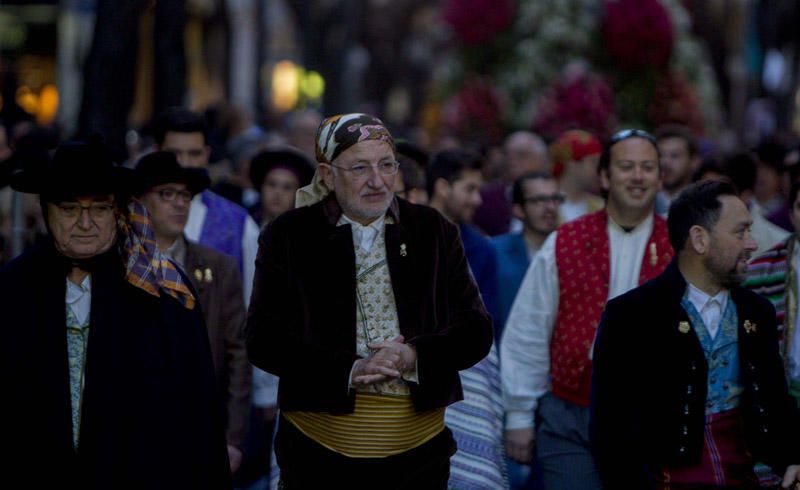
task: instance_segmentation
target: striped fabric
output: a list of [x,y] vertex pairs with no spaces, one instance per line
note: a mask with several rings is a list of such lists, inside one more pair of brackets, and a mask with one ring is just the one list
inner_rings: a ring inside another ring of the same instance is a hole
[[323,412],[307,412],[291,411],[283,412],[283,416],[305,435],[326,448],[349,457],[358,458],[374,458],[385,457],[401,453],[419,446],[433,438],[444,429],[444,409],[436,409],[424,412],[416,412],[409,396],[387,396],[362,393],[357,393],[354,413],[339,415],[333,415]]
[[[791,266],[791,261],[796,243],[796,236],[792,234],[789,238],[777,244],[767,251],[753,259],[748,266],[747,277],[742,286],[748,288],[766,298],[772,303],[776,310],[778,335],[781,342],[781,352],[786,360],[784,348],[790,343],[785,341],[794,334],[797,309],[797,296],[794,286],[796,273]],[[761,462],[754,467],[762,487],[772,487],[780,483],[782,479]],[[800,391],[792,390],[790,381],[790,391],[796,399],[800,399]]]
[[676,489],[684,485],[693,485],[689,488],[756,488],[756,476],[753,471],[753,464],[750,456],[744,445],[744,430],[740,412],[736,409],[706,416],[703,451],[699,465],[674,469],[666,468],[655,476],[657,490],[670,490],[674,483]]
[[161,290],[173,297],[189,310],[193,309],[195,305],[195,299],[190,289],[184,282],[182,277],[175,264],[159,251],[156,245],[155,236],[148,214],[143,204],[136,199],[132,199],[130,204],[127,218],[121,216],[117,223],[124,237],[124,243],[123,247],[126,261],[126,280],[134,286],[154,296],[160,296]]
[[509,487],[506,471],[503,443],[503,409],[499,376],[499,365],[496,347],[493,345],[489,355],[475,366],[460,373],[465,399],[446,408],[445,419],[446,423],[453,433],[458,449],[456,453],[451,459],[451,471],[448,488],[461,490],[505,489]]

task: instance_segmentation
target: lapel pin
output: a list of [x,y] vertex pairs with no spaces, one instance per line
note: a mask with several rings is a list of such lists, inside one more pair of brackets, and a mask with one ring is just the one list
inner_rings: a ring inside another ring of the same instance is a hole
[[678,329],[680,332],[685,334],[689,332],[690,331],[690,327],[689,322],[685,321],[681,321],[679,324]]
[[757,324],[753,323],[748,320],[745,320],[743,326],[745,332],[749,334],[755,332],[757,328]]
[[407,256],[407,248],[405,243],[401,243],[403,244],[400,244],[400,255],[404,257]]
[[210,268],[206,268],[204,271],[204,276],[205,282],[209,283],[212,282],[213,278],[211,269]]
[[200,269],[195,269],[194,272],[195,279],[199,282],[202,281],[203,277],[203,275]]

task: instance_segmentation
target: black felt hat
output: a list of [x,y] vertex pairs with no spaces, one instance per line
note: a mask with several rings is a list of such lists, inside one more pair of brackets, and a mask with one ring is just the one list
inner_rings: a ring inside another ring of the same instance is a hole
[[272,170],[276,168],[285,168],[292,172],[297,176],[300,188],[307,185],[311,182],[315,169],[313,161],[308,157],[298,150],[291,147],[283,147],[281,148],[261,151],[252,158],[250,168],[250,178],[253,185],[256,190],[260,189],[267,174]]
[[92,138],[89,142],[73,141],[60,145],[52,158],[32,158],[19,163],[20,168],[11,175],[10,182],[11,187],[20,192],[54,196],[69,197],[127,193],[131,191],[134,180],[134,175],[132,170],[116,165],[112,160],[106,147],[99,138]]
[[141,194],[158,185],[170,183],[183,183],[193,195],[198,193],[209,187],[211,183],[207,170],[200,168],[184,168],[178,162],[174,153],[166,151],[157,151],[141,157],[136,167],[138,182],[137,194]]

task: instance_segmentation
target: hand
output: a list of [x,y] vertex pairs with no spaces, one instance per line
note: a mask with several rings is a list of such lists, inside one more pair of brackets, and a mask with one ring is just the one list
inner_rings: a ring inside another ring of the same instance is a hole
[[393,363],[396,369],[402,373],[412,370],[416,367],[416,359],[417,361],[416,351],[413,345],[406,344],[402,335],[400,335],[389,341],[377,342],[368,344],[368,346],[373,352],[373,357],[377,359],[386,359]]
[[231,473],[236,472],[240,465],[242,460],[242,452],[236,447],[231,445],[227,445],[227,449],[229,458],[230,469]]
[[507,455],[518,463],[527,465],[531,462],[533,453],[534,433],[533,428],[524,428],[522,429],[510,429],[505,432],[505,443]]
[[782,488],[791,489],[795,489],[800,488],[800,485],[797,484],[800,483],[800,465],[791,465],[786,468],[782,483]]
[[373,384],[400,377],[400,373],[396,368],[394,363],[390,360],[380,358],[376,360],[373,354],[368,357],[356,360],[353,365],[351,382],[353,386],[364,386]]
[[262,408],[258,408],[258,412],[261,416],[264,422],[268,423],[272,422],[275,418],[277,414],[278,409],[276,405],[267,406]]

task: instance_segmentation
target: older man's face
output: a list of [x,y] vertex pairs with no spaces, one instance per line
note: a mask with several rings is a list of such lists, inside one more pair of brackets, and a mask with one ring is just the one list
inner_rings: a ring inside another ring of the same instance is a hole
[[79,197],[73,200],[47,203],[48,215],[48,224],[57,249],[62,254],[73,259],[86,259],[107,251],[112,245],[116,236],[116,221],[117,215],[113,195]]
[[[321,164],[319,168],[326,185],[333,191],[346,216],[357,222],[365,225],[385,214],[394,196],[394,184],[397,174],[388,175],[379,172],[380,165],[395,161],[395,154],[389,143],[379,140],[367,140],[356,144],[341,153],[331,165]],[[363,176],[356,175],[353,168],[364,165],[368,166],[367,174]]]

